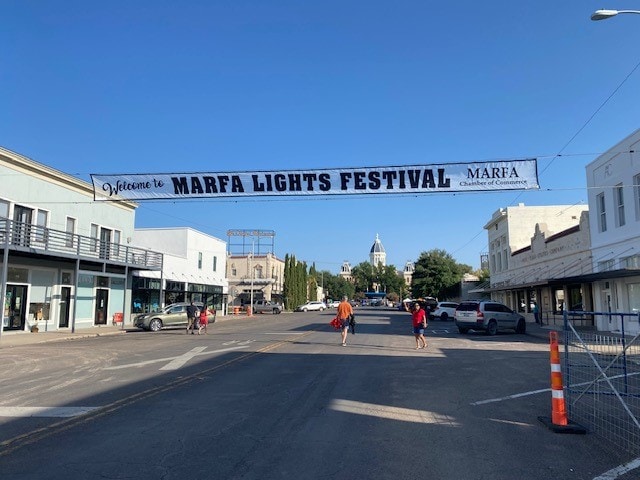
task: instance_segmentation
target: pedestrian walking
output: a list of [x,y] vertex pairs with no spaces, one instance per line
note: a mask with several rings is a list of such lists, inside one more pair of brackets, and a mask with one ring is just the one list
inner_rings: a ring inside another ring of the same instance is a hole
[[198,331],[198,335],[200,335],[204,330],[204,334],[207,334],[208,316],[210,312],[208,308],[204,305],[202,309],[200,312],[199,316]]
[[418,302],[414,302],[414,308],[412,314],[412,318],[413,330],[416,342],[416,350],[426,348],[427,344],[424,336],[424,332],[427,326],[427,315]]
[[537,302],[533,302],[533,313],[535,321],[536,324],[542,323],[540,321],[539,314],[539,310]]
[[342,347],[346,346],[346,340],[348,332],[350,319],[353,314],[353,310],[352,307],[348,301],[348,297],[344,296],[337,308],[337,318],[341,323],[341,327],[340,331],[341,333]]
[[192,301],[186,310],[187,312],[188,325],[187,326],[187,335],[191,330],[191,334],[194,334],[194,330],[196,326],[196,320],[198,312],[197,305]]

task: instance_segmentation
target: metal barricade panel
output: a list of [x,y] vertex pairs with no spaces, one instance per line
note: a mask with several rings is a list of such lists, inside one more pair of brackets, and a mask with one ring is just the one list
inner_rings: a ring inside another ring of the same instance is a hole
[[[624,450],[633,455],[640,455],[640,333],[631,335],[604,332],[580,331],[565,314],[564,342],[565,346],[563,368],[565,375],[565,386],[568,415],[571,420],[585,426],[591,432],[601,437],[615,448]],[[633,318],[638,318],[638,313],[624,314],[615,315],[626,315]],[[599,316],[608,314],[589,312],[589,315]]]

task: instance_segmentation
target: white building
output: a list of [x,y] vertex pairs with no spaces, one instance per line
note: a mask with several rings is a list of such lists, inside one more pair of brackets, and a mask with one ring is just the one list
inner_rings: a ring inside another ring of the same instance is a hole
[[376,238],[370,250],[369,259],[370,257],[370,263],[374,268],[380,266],[378,265],[386,266],[386,252],[379,238],[378,234],[376,234]]
[[132,246],[136,204],[128,201],[112,202],[95,201],[93,188],[91,184],[0,147],[0,175],[3,179],[0,194],[0,250],[2,254],[0,283],[3,301],[2,330],[26,331],[34,328],[50,330],[107,325],[115,318],[127,317],[130,310],[130,283],[133,273],[142,270],[159,270],[162,264],[162,254]]
[[581,280],[579,276],[591,273],[591,253],[590,248],[588,207],[564,205],[546,206],[526,206],[522,204],[515,207],[502,208],[493,213],[491,220],[483,227],[488,231],[491,297],[521,312],[531,312],[534,303],[538,304],[540,311],[548,317],[561,315],[567,301],[573,305],[590,303],[591,293],[589,282]]
[[172,303],[190,301],[201,301],[224,315],[226,304],[225,297],[228,285],[226,278],[226,242],[222,240],[190,228],[177,227],[173,228],[135,228],[135,239],[136,245],[163,253],[164,259],[162,270],[151,272],[139,272],[134,276],[132,292],[134,312],[152,311]]
[[515,269],[511,268],[510,261],[512,253],[530,245],[536,224],[540,225],[542,230],[547,234],[560,232],[575,226],[579,223],[582,212],[588,211],[588,206],[584,205],[526,206],[522,203],[517,206],[502,208],[493,213],[491,220],[483,227],[488,231],[489,253],[489,267],[492,287],[501,286],[520,273]]
[[[594,295],[594,310],[598,312],[640,313],[640,152],[640,128],[586,166],[588,192],[591,220],[591,240],[594,274],[592,278]],[[622,327],[620,316],[596,316],[596,327],[600,330],[620,331]],[[628,316],[625,321],[624,331],[639,332],[637,317]]]

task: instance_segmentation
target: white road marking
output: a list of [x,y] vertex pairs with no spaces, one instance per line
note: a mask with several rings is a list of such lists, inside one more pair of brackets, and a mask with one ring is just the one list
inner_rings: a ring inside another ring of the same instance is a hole
[[[508,400],[541,393],[551,392],[551,388],[544,389],[536,390],[516,394],[503,397],[473,402],[470,405],[474,406],[497,402]],[[609,379],[615,379],[633,375],[639,375],[640,373],[632,373],[630,374],[622,374],[614,376],[606,377]],[[572,384],[570,387],[574,388],[575,387],[583,386],[592,384],[594,382],[581,382],[583,383]],[[599,378],[598,382],[602,382],[607,381],[603,378]]]
[[476,406],[480,405],[512,399],[551,391],[551,387],[546,389],[543,389],[526,392],[521,393],[507,396],[504,397],[485,400],[471,403],[472,406]]
[[0,407],[0,417],[12,417],[16,418],[33,417],[44,417],[67,418],[85,414],[100,407]]
[[247,345],[228,348],[209,351],[203,351],[208,347],[197,347],[186,353],[185,354],[173,357],[167,357],[129,364],[110,367],[105,367],[104,370],[115,370],[131,368],[141,367],[155,363],[165,362],[170,361],[165,367],[160,368],[160,370],[173,370],[176,368],[166,368],[175,363],[176,360],[186,358],[185,362],[181,362],[181,366],[190,359],[200,355],[207,355],[219,353],[245,348]]
[[599,476],[594,478],[593,480],[613,480],[639,467],[640,467],[640,457],[633,460],[608,471]]
[[176,357],[170,362],[166,365],[160,368],[160,370],[176,370],[186,364],[189,360],[193,358],[202,352],[208,347],[205,346],[203,347],[198,347],[194,348],[190,351],[180,356]]

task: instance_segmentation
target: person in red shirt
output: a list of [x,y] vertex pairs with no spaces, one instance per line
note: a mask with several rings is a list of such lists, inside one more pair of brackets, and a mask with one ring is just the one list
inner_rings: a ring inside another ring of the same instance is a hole
[[427,344],[424,335],[424,331],[427,326],[427,315],[424,309],[421,308],[420,304],[416,302],[413,309],[412,315],[413,331],[415,336],[416,344],[416,350],[426,348]]
[[344,296],[341,303],[337,306],[337,317],[341,324],[341,332],[342,346],[346,346],[346,340],[348,332],[349,325],[349,321],[353,313],[352,307],[348,301],[348,297]]

